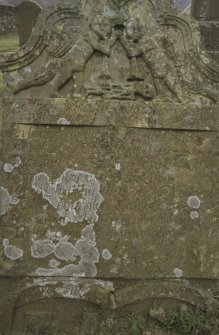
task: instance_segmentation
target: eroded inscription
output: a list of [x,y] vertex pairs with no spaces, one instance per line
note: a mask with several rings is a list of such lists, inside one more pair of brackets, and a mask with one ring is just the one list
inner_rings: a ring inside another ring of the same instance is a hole
[[[81,238],[77,240],[75,244],[70,242],[70,236],[64,236],[59,232],[49,232],[46,239],[40,240],[33,237],[32,242],[31,251],[32,257],[42,259],[52,255],[56,257],[51,264],[51,268],[37,268],[36,274],[42,276],[76,276],[85,277],[83,276],[94,277],[97,273],[96,264],[98,263],[100,254],[96,245],[96,236],[94,230],[94,225],[98,220],[97,210],[104,199],[100,193],[100,183],[93,174],[80,171],[75,171],[71,169],[67,169],[53,184],[46,173],[40,173],[34,176],[32,186],[34,190],[42,195],[53,207],[57,209],[57,213],[61,220],[60,223],[63,227],[69,223],[75,223],[88,222],[89,224],[81,231]],[[72,262],[64,267],[58,267],[59,261]],[[111,259],[108,253],[106,259]]]

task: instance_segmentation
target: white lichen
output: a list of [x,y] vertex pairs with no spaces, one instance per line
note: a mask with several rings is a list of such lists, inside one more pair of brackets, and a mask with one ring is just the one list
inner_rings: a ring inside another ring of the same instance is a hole
[[55,244],[50,240],[38,240],[34,241],[31,247],[31,253],[32,257],[37,258],[41,258],[41,259],[46,257],[50,255],[54,252],[55,246]]
[[55,288],[56,293],[65,298],[74,299],[84,299],[86,298],[86,294],[90,291],[91,288],[98,287],[105,290],[107,296],[109,292],[113,293],[114,291],[114,287],[112,282],[99,280],[87,279],[81,279],[83,278],[78,279],[74,278],[73,280],[72,278],[67,281],[62,282],[59,282],[59,287]]
[[112,256],[109,250],[108,249],[104,249],[102,252],[102,256],[104,260],[109,260],[113,257]]
[[[96,246],[96,239],[95,234],[93,230],[93,225],[87,225],[82,231],[81,237],[74,245],[69,242],[59,242],[56,246],[52,241],[48,242],[48,240],[40,241],[44,243],[32,246],[32,254],[34,257],[43,258],[38,255],[46,257],[50,254],[54,253],[56,257],[62,260],[75,262],[65,266],[61,268],[48,269],[44,268],[40,268],[36,270],[36,274],[40,276],[78,276],[82,277],[86,276],[91,277],[95,277],[97,273],[96,263],[98,263],[99,259],[99,252]],[[74,256],[80,257],[79,263],[75,263],[76,259]],[[41,253],[36,247],[43,245]],[[33,241],[34,244],[39,241]]]
[[4,164],[4,167],[3,168],[5,172],[10,173],[15,169],[13,168],[19,167],[20,163],[21,165],[21,161],[20,157],[17,157],[15,161],[15,164],[13,165],[9,163]]
[[10,173],[12,172],[14,167],[9,163],[4,164],[4,167],[3,168],[5,172]]
[[190,218],[193,220],[200,218],[199,217],[199,213],[196,211],[192,211],[190,214]]
[[61,119],[57,120],[57,124],[60,125],[70,125],[70,121],[68,121],[68,120],[64,118],[59,118]]
[[23,258],[23,250],[15,246],[10,244],[8,239],[4,239],[3,241],[4,253],[6,257],[14,261],[20,259],[22,256]]
[[19,199],[17,197],[13,197],[9,194],[8,190],[2,187],[0,187],[0,216],[5,214],[11,205],[15,205],[19,203]]
[[81,284],[77,282],[72,280],[72,282],[67,282],[63,284],[63,287],[59,287],[54,290],[63,297],[65,298],[78,299],[83,299],[85,294],[89,292],[91,285],[92,284],[87,284],[79,285]]
[[175,268],[174,271],[175,276],[178,278],[179,278],[183,277],[183,271],[181,269],[177,268]]
[[200,207],[201,203],[200,198],[199,200],[198,196],[190,196],[187,201],[188,206],[191,208],[198,209]]
[[119,163],[115,163],[115,169],[116,171],[120,171],[121,169],[121,164]]
[[67,242],[59,242],[55,247],[54,253],[57,258],[61,260],[66,260],[66,261],[70,260],[74,260],[75,259],[76,251],[75,247],[71,243]]
[[[96,213],[103,199],[103,198],[99,191],[100,189],[100,183],[96,179],[94,175],[84,172],[67,169],[59,179],[58,178],[54,184],[52,184],[47,174],[41,173],[35,176],[32,185],[33,189],[37,192],[42,194],[43,198],[47,200],[53,207],[57,209],[57,212],[61,219],[61,224],[65,225],[70,222],[73,223],[77,223],[85,221],[92,223],[97,222],[98,216]],[[75,201],[72,200],[73,193],[77,192],[80,194],[81,198]]]
[[[47,231],[46,235],[47,239],[43,240],[32,239],[31,255],[35,258],[45,258],[53,254],[57,258],[49,262],[50,268],[38,268],[35,272],[36,275],[41,276],[85,277],[95,277],[97,273],[97,269],[96,265],[99,261],[99,252],[96,246],[96,238],[94,230],[94,224],[98,219],[97,211],[103,199],[100,193],[100,184],[97,180],[94,175],[84,172],[68,169],[53,184],[46,173],[40,173],[35,176],[32,185],[33,189],[39,193],[56,209],[58,214],[61,219],[61,224],[65,226],[68,222],[77,223],[86,221],[90,223],[81,231],[81,237],[75,243],[70,243],[71,236],[65,236],[60,232],[55,232]],[[57,259],[61,261],[71,263],[61,267],[60,261],[57,265]]]

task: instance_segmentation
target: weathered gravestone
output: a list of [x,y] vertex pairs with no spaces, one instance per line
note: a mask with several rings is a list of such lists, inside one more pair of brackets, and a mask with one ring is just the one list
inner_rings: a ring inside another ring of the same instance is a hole
[[217,144],[219,68],[200,47],[200,36],[197,24],[192,19],[177,12],[169,6],[169,1],[98,1],[64,1],[42,13],[30,40],[19,52],[1,60],[0,65],[8,85],[2,104],[3,117],[1,202],[0,315],[0,331],[7,333],[43,334],[50,329],[60,330],[62,334],[118,334],[110,325],[113,317],[124,313],[148,311],[145,330],[158,334],[155,328],[161,325],[170,311],[187,310],[189,314],[197,308],[209,321],[218,308],[218,156]]

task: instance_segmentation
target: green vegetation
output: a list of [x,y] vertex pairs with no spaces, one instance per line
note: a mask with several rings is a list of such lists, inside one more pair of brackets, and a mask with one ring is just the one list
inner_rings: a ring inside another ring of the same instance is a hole
[[196,312],[180,312],[182,313],[175,312],[169,313],[162,322],[162,325],[164,329],[176,331],[177,333],[185,335],[190,335],[193,328],[194,329],[199,329],[197,330],[203,329],[206,318],[205,314],[204,313],[199,311],[194,311]]
[[143,313],[129,313],[131,314],[117,316],[119,315],[114,315],[110,318],[108,319],[104,325],[105,333],[111,335],[141,335],[144,329],[145,331],[146,327],[146,321],[144,316]]
[[[189,335],[193,334],[210,335],[219,335],[219,319],[217,311],[214,315],[208,316],[203,312],[199,310],[195,310],[193,311],[184,311],[172,312],[166,313],[166,316],[161,320],[156,322],[157,324],[156,328],[161,330],[174,332],[174,334],[183,335]],[[149,323],[148,312],[143,313],[132,313],[118,316],[114,314],[104,323],[104,327],[105,331],[103,334],[112,335],[142,335],[148,328]]]
[[[8,35],[0,36],[0,53],[10,52],[14,52],[18,49],[19,43],[19,39],[18,35],[12,34],[14,35]],[[3,85],[3,77],[1,71],[0,74],[0,92],[2,91],[4,86]]]
[[[195,334],[206,335],[219,335],[219,318],[216,310],[214,315],[208,316],[203,312],[199,310],[195,310],[193,311],[174,311],[166,313],[165,317],[156,322],[156,327],[154,321],[152,328],[157,329],[159,334],[191,335]],[[109,316],[106,321],[102,323],[100,334],[103,335],[138,335],[149,334],[151,322],[148,311],[140,313],[135,313],[119,314],[114,313]],[[37,331],[39,335],[63,335],[68,333],[54,329],[46,329]]]
[[208,316],[203,312],[198,310],[191,312],[188,311],[168,313],[162,321],[162,328],[166,330],[171,330],[181,335],[192,335],[192,330],[196,330],[200,332],[200,334],[205,335],[219,335],[219,316],[217,312],[215,315]]
[[19,45],[19,39],[18,35],[12,34],[14,35],[6,35],[0,36],[0,53],[5,52],[13,52],[17,50]]

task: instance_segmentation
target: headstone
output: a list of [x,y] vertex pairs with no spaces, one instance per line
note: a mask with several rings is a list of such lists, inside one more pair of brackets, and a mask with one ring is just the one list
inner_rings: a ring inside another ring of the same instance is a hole
[[17,14],[17,18],[19,35],[20,44],[23,45],[27,41],[31,34],[36,24],[37,19],[40,12],[41,12],[41,8],[34,2],[30,1],[23,1],[22,3],[17,6],[16,10]]
[[15,10],[13,7],[5,6],[1,5],[1,2],[0,5],[0,35],[4,35],[8,34],[15,33],[17,32],[16,19],[16,15]]
[[[200,323],[185,324],[194,333],[206,331],[207,323],[215,317],[218,306],[218,181],[218,108],[219,68],[202,49],[198,26],[195,20],[172,9],[169,1],[110,1],[72,1],[68,0],[42,12],[31,38],[19,52],[0,59],[0,66],[7,84],[2,101],[3,119],[0,198],[1,231],[0,248],[0,332],[14,334],[47,334],[55,333],[84,335],[137,334],[180,334],[167,331],[168,316],[195,314]],[[124,317],[134,311],[137,319]],[[124,321],[114,322],[121,315]]]
[[219,63],[219,38],[218,40],[219,32],[219,2],[216,0],[193,0],[192,10],[192,14],[199,22],[201,33],[203,37],[206,48],[212,57]]

